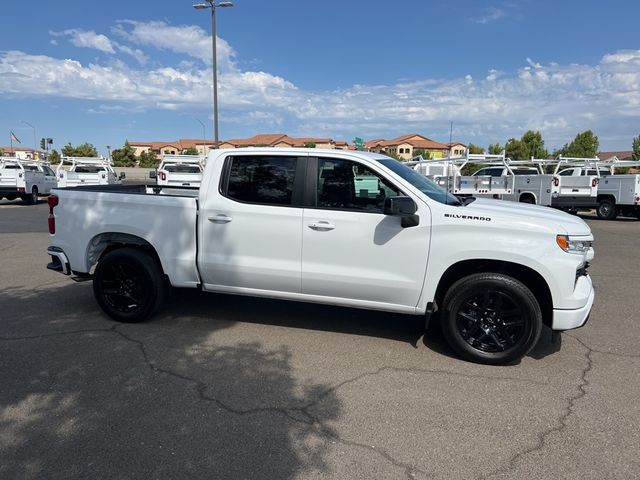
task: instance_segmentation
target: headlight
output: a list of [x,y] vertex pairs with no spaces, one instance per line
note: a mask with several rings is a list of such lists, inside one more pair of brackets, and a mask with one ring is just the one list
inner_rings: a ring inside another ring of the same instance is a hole
[[559,247],[563,250],[568,253],[577,254],[583,254],[587,252],[592,246],[592,240],[586,240],[581,237],[575,237],[564,235],[556,235],[556,241]]

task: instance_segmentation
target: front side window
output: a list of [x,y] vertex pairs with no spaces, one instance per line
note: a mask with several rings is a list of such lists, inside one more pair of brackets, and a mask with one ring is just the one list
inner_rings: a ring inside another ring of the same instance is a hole
[[348,210],[382,214],[386,198],[401,195],[397,189],[369,168],[351,161],[338,159],[320,159],[318,160],[317,183],[317,195],[316,204],[318,208]]
[[279,205],[292,205],[293,187],[297,164],[297,158],[293,157],[261,156],[240,156],[230,158],[226,197],[243,202],[258,204]]
[[572,176],[574,170],[572,169],[569,169],[559,172],[560,177],[561,176]]

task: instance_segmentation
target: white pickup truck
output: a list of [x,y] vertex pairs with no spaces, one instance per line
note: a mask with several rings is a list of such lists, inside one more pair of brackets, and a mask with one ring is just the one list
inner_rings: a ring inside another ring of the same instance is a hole
[[[595,296],[587,269],[593,257],[592,232],[582,219],[550,208],[471,198],[462,202],[414,170],[386,156],[372,153],[313,149],[252,148],[211,151],[200,190],[137,185],[57,189],[49,199],[50,262],[47,268],[78,277],[92,278],[96,302],[111,318],[133,323],[151,317],[166,299],[168,286],[405,313],[439,318],[447,341],[463,358],[491,365],[517,361],[537,343],[543,324],[557,331],[580,327],[587,321]],[[356,177],[368,176],[367,188],[356,188]]]
[[157,185],[164,186],[182,186],[186,187],[199,188],[202,180],[203,173],[206,157],[193,155],[163,155],[161,162],[157,170],[151,170],[148,177],[156,179]]
[[[101,185],[120,184],[125,175],[123,172],[118,176],[109,160],[103,157],[72,157],[62,156],[56,170],[56,174],[58,178],[58,186],[62,188],[84,185]],[[69,167],[64,168],[65,164]]]
[[18,159],[11,157],[0,157],[0,200],[4,197],[11,201],[19,197],[26,203],[32,205],[36,204],[39,196],[49,194],[52,188],[57,187],[56,176],[48,164],[36,161]]

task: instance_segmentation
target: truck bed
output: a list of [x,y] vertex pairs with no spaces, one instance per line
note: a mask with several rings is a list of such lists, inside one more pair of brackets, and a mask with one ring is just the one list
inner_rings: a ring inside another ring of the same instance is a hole
[[149,244],[155,249],[165,272],[171,280],[172,285],[180,287],[195,287],[200,283],[196,265],[196,235],[198,207],[197,191],[187,188],[138,185],[103,185],[99,186],[84,186],[54,189],[53,194],[58,197],[58,204],[54,209],[56,223],[65,227],[55,234],[55,244],[70,254],[69,263],[72,270],[78,273],[89,273],[102,252],[106,240],[134,240],[142,246]]

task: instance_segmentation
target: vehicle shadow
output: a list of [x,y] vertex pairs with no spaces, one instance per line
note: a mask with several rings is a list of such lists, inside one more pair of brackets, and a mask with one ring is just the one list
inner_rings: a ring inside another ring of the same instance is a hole
[[[287,479],[299,476],[301,472],[327,473],[326,452],[332,443],[318,433],[318,426],[341,417],[342,404],[328,385],[300,382],[295,376],[288,347],[267,348],[260,342],[222,344],[216,334],[234,324],[227,310],[220,315],[208,313],[206,328],[198,328],[198,318],[177,322],[165,315],[152,323],[130,325],[113,322],[97,312],[89,285],[67,284],[30,290],[18,287],[0,292],[4,314],[0,327],[0,447],[2,451],[0,478],[218,478]],[[197,314],[211,304],[199,302],[188,313]],[[303,409],[321,398],[322,408],[309,412]],[[240,317],[250,317],[249,311],[240,309]],[[277,308],[265,316],[279,315]]]

